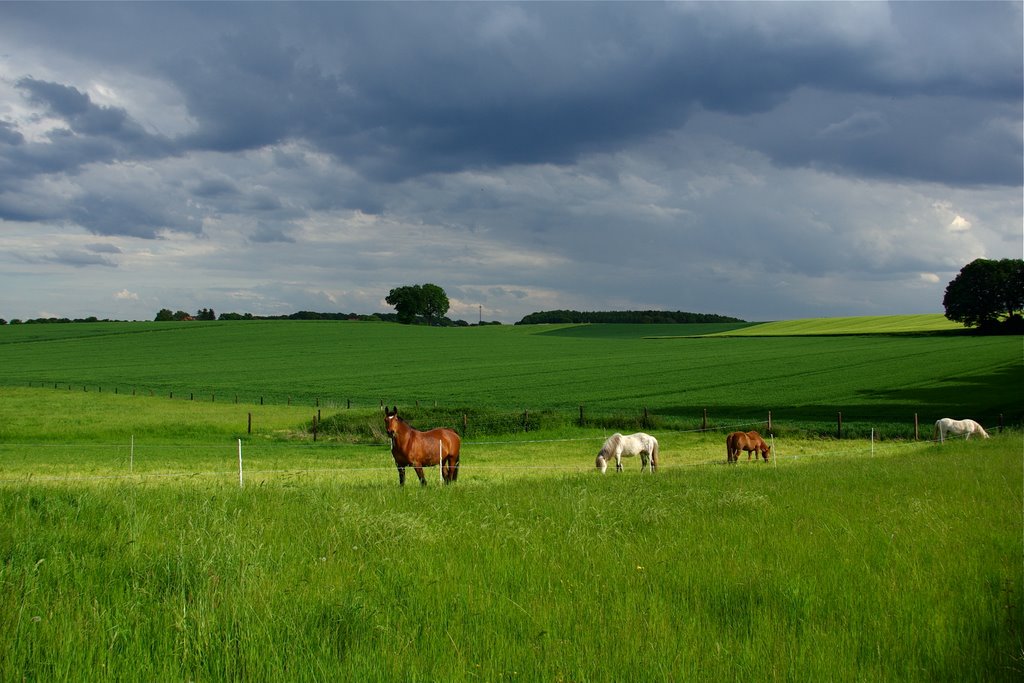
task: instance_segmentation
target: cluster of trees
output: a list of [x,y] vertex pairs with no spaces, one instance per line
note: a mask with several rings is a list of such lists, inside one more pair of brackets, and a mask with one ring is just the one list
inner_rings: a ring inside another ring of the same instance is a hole
[[977,259],[962,268],[956,277],[947,286],[943,300],[946,318],[970,327],[977,327],[981,332],[1019,334],[1024,332],[1024,319],[1021,314],[1024,309],[1024,259],[1003,259],[999,260]]
[[368,316],[354,313],[329,313],[310,311],[300,311],[285,315],[260,316],[249,313],[222,313],[218,318],[212,309],[202,308],[194,315],[180,310],[173,312],[169,309],[161,309],[155,317],[155,321],[226,320],[346,320],[381,321],[405,323],[423,323],[442,326],[469,326],[468,322],[461,320],[454,321],[445,317],[450,305],[447,295],[443,289],[435,284],[428,283],[421,285],[413,285],[398,287],[391,290],[386,298],[387,303],[395,307],[397,313],[375,313]]
[[385,301],[396,309],[398,322],[407,324],[422,320],[428,324],[436,324],[444,318],[450,306],[449,300],[445,291],[437,285],[430,283],[420,285],[403,286],[391,289]]
[[204,308],[199,310],[194,316],[181,310],[172,313],[170,309],[160,309],[155,318],[155,321],[177,321],[200,320],[207,320],[211,321],[217,319],[213,309]]
[[722,323],[745,322],[741,319],[713,314],[706,314],[677,311],[624,311],[584,312],[569,310],[555,310],[531,313],[520,320],[516,325],[570,323],[636,323],[641,324],[664,323]]

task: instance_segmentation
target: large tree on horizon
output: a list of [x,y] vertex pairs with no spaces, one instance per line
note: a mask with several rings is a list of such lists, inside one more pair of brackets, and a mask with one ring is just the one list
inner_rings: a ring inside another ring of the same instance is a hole
[[421,285],[415,285],[398,287],[391,290],[385,300],[390,305],[395,307],[399,322],[406,324],[414,322],[417,316],[423,316],[430,325],[446,314],[450,306],[448,298],[444,290],[440,287],[431,283]]
[[962,268],[958,274],[947,286],[943,300],[946,318],[956,322],[960,322],[969,327],[993,328],[1002,320],[1016,320],[1024,307],[1024,259],[1004,259],[998,260],[976,259]]

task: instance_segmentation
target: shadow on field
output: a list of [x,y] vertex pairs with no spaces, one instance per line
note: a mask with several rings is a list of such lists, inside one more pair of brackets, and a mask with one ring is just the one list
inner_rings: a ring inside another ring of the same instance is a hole
[[1001,417],[1007,426],[1024,422],[1024,409],[1017,397],[1020,387],[1024,382],[1024,365],[1000,369],[992,373],[960,377],[954,380],[946,380],[937,385],[857,391],[858,403],[853,405],[808,404],[798,405],[766,405],[755,407],[748,405],[709,405],[705,406],[679,405],[658,407],[657,414],[673,416],[691,421],[701,421],[704,407],[708,412],[708,429],[715,428],[741,420],[767,421],[767,413],[771,410],[773,422],[782,424],[815,422],[837,424],[839,412],[844,422],[885,423],[912,423],[915,412],[923,426],[941,417],[972,418],[985,425],[997,426]]
[[1002,369],[994,373],[962,377],[955,380],[944,380],[940,386],[913,387],[872,391],[864,389],[857,394],[880,405],[919,406],[919,413],[927,412],[937,417],[968,417],[981,421],[995,421],[1001,413],[1008,425],[1021,422],[1024,415],[1018,393],[1024,381],[1024,365]]

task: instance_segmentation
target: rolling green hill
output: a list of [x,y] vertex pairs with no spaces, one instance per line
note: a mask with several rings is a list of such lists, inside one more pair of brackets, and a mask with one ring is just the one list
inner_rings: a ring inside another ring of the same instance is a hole
[[716,417],[764,415],[768,409],[791,419],[825,420],[841,410],[851,418],[902,419],[919,412],[924,420],[947,416],[1020,420],[1019,388],[1024,380],[1020,337],[980,337],[968,335],[868,334],[865,320],[854,326],[821,321],[815,329],[860,329],[857,335],[734,336],[698,335],[692,327],[615,325],[443,328],[364,322],[318,321],[257,321],[169,323],[111,323],[0,327],[0,385],[39,385],[84,391],[135,391],[204,400],[310,404],[367,406],[428,404],[461,408],[544,409],[605,411],[649,409],[663,415],[695,415],[707,407]]
[[772,336],[817,335],[881,334],[910,334],[963,332],[965,328],[959,323],[950,321],[940,314],[920,314],[918,315],[846,317],[805,319],[761,323],[718,333],[731,336]]

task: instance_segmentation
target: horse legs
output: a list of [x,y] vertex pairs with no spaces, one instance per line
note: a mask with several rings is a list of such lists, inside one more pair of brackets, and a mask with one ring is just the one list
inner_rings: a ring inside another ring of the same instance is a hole
[[453,483],[457,480],[458,472],[459,460],[457,457],[449,455],[445,459],[442,466],[442,474],[445,484]]
[[414,466],[415,473],[416,473],[419,479],[421,486],[426,486],[427,484],[424,474],[422,466]]
[[405,474],[406,474],[404,466],[397,466],[399,481],[400,486],[404,486],[405,480]]
[[621,460],[621,454],[617,453],[616,454],[616,471],[620,473],[623,469],[623,468]]

